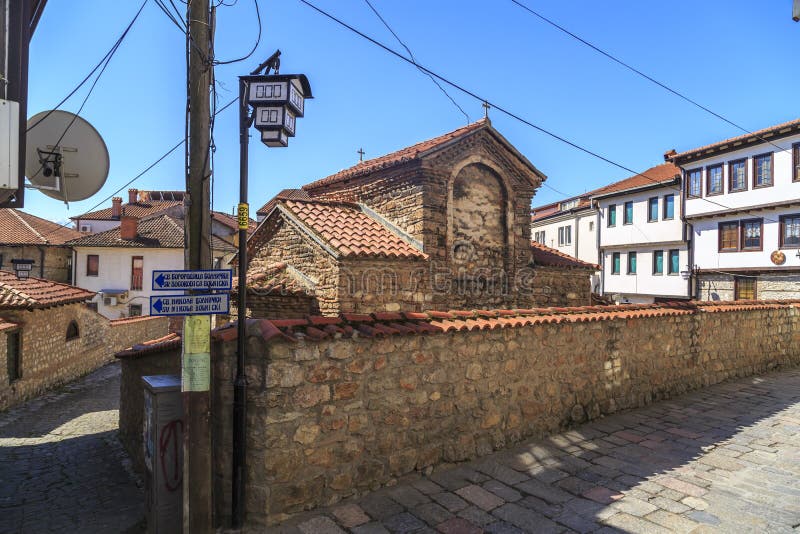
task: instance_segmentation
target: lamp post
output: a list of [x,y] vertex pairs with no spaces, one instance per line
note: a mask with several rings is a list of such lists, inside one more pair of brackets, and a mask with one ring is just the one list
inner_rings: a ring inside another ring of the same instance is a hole
[[[279,75],[280,51],[278,50],[248,76],[239,76],[240,199],[237,211],[238,221],[238,321],[237,364],[234,385],[233,431],[232,514],[232,527],[236,529],[243,527],[245,513],[246,443],[246,401],[247,381],[245,371],[247,347],[246,337],[247,235],[249,224],[249,207],[247,201],[249,127],[254,124],[260,132],[262,142],[269,147],[287,147],[289,138],[295,135],[296,118],[304,115],[304,100],[312,97],[310,86],[305,75]],[[275,74],[267,74],[274,69]],[[254,108],[251,115],[250,106]]]

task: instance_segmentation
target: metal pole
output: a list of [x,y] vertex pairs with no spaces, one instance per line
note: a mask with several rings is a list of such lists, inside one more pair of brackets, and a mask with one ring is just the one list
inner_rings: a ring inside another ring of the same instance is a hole
[[237,530],[243,526],[245,513],[246,431],[246,403],[247,381],[245,370],[247,342],[246,337],[246,308],[247,236],[247,228],[249,224],[249,211],[247,201],[248,171],[248,132],[250,124],[248,113],[248,82],[240,76],[239,87],[239,97],[240,113],[239,117],[240,139],[240,202],[238,208],[239,229],[238,238],[238,324],[237,365],[234,386],[232,502],[232,527]]

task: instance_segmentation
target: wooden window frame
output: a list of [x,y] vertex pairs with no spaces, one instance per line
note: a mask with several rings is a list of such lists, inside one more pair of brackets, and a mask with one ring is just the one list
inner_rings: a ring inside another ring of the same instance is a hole
[[[130,290],[142,290],[144,285],[143,283],[144,273],[144,265],[143,256],[132,256],[131,261],[131,273]],[[137,260],[141,260],[141,268],[137,280],[135,264]]]
[[[722,162],[717,164],[706,166],[706,196],[714,196],[721,195],[725,193],[725,187],[724,166]],[[719,168],[720,174],[720,192],[712,192],[711,183],[711,170]]]
[[[739,241],[740,237],[740,232],[739,221],[725,221],[718,223],[718,252],[723,253],[734,252],[738,252],[740,248],[740,245]],[[723,248],[723,225],[736,225],[736,246],[733,248]]]
[[800,142],[792,144],[792,167],[791,171],[792,177],[792,182],[800,182]]
[[[663,196],[662,216],[662,220],[673,220],[675,217],[675,194],[667,194]],[[670,216],[667,215],[667,198],[672,198],[672,215]]]
[[[686,199],[698,198],[702,198],[702,194],[703,168],[694,168],[686,171]],[[699,194],[695,195],[691,194],[692,186],[692,174],[696,172],[699,173],[698,182]]]
[[[747,158],[740,158],[742,159],[733,160],[728,162],[728,193],[733,193],[747,191],[748,189],[748,178],[747,173],[748,171]],[[734,175],[733,171],[733,167],[739,163],[743,163],[744,172],[745,174],[743,184],[744,184],[743,188],[734,189],[733,184],[733,179]]]
[[[766,153],[758,154],[752,157],[752,188],[755,189],[772,187],[774,184],[774,152],[770,152]],[[757,185],[758,166],[758,159],[766,156],[769,156],[770,166],[769,171],[769,184],[765,184]]]
[[[659,218],[659,197],[657,196],[648,198],[648,213],[647,215],[648,219],[648,223],[658,222]],[[655,214],[656,214],[655,218],[652,218],[652,202],[655,201]]]
[[[628,201],[623,203],[623,225],[632,225],[634,216],[634,201]],[[630,220],[627,220],[627,212],[628,212],[627,208],[629,204],[631,208],[630,213]]]
[[[680,273],[680,249],[668,249],[667,260],[668,258],[667,274],[670,276],[678,276]],[[674,272],[672,269],[672,260],[673,252],[678,258],[678,267]]]
[[[664,250],[654,250],[652,253],[652,274],[655,276],[662,276],[664,273]],[[657,264],[656,257],[660,254],[661,260],[661,269],[659,272],[656,268]]]
[[[607,208],[607,227],[616,227],[616,220],[617,204],[609,204]],[[611,216],[613,212],[613,217]]]
[[[752,218],[750,219],[744,219],[739,221],[739,251],[744,252],[748,252],[763,251],[764,238],[763,231],[763,218]],[[744,235],[746,223],[752,223],[756,221],[759,225],[759,247],[745,247],[745,235]]]
[[800,244],[785,244],[785,229],[786,225],[785,220],[791,218],[796,218],[800,219],[800,213],[796,213],[794,214],[787,214],[779,216],[779,248],[784,249],[784,248],[789,249],[800,248]]
[[[99,276],[99,254],[87,254],[86,273],[86,277],[91,276],[95,277]],[[95,257],[96,261],[95,268],[93,272],[90,270],[91,264],[91,259]]]
[[[626,274],[631,275],[636,275],[638,270],[638,257],[637,252],[633,251],[629,251],[626,256],[628,257],[626,262],[627,266],[627,270]],[[631,269],[631,259],[633,259],[635,264],[633,269]]]
[[757,283],[757,279],[752,277],[734,276],[734,299],[739,300],[740,287],[740,283],[744,281],[752,281],[753,286],[752,291],[753,291],[753,295],[752,299],[747,300],[757,300],[758,296]]
[[612,252],[612,256],[611,275],[619,275],[621,270],[621,256],[620,252]]

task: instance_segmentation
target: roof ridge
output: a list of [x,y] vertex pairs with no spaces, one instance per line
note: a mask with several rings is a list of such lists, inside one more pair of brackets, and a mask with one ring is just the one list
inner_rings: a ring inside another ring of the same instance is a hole
[[46,244],[48,241],[35,229],[24,219],[16,209],[12,209],[12,214],[23,224]]

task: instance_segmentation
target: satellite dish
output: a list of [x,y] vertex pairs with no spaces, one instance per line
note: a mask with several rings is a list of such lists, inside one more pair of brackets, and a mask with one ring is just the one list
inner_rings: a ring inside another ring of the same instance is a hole
[[92,125],[77,115],[61,110],[40,112],[29,119],[27,125],[25,175],[31,183],[31,187],[53,198],[67,202],[87,199],[99,191],[106,181],[109,170],[109,158],[107,148],[102,138]]

